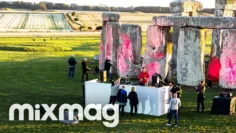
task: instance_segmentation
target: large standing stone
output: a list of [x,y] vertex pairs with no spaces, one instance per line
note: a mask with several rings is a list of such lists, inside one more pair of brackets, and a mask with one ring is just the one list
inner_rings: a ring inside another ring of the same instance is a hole
[[[172,14],[172,16],[199,16],[198,10],[199,12],[202,8],[202,3],[199,2],[194,0],[176,0],[170,3],[170,7]],[[173,26],[173,44],[172,51],[171,64],[170,62],[172,73],[173,75],[171,76],[176,76],[177,57],[178,42],[180,27],[178,26]]]
[[113,30],[109,32],[112,33],[112,37],[109,38],[113,38],[109,41],[114,45],[111,46],[113,46],[111,50],[112,51],[112,55],[111,60],[113,62],[112,67],[112,72],[113,74],[117,74],[117,51],[119,44],[119,38],[120,28],[120,24],[116,22],[109,22],[107,25],[107,29],[111,29]]
[[[221,46],[220,40],[221,36],[221,30],[219,29],[213,29],[212,36],[212,41],[211,52],[210,61],[208,65],[207,76],[207,80],[210,80],[214,82],[219,82],[219,73],[221,66],[220,62]],[[224,11],[223,11],[225,7],[226,1],[227,0],[216,0],[216,9],[214,15],[216,17],[223,17]]]
[[143,67],[145,67],[150,75],[152,75],[156,73],[161,75],[164,79],[166,77],[168,70],[168,65],[170,58],[167,58],[168,51],[167,50],[167,46],[170,45],[171,45],[171,38],[172,36],[170,34],[170,27],[163,27],[153,26],[149,26],[147,32],[147,42],[145,50],[145,53],[143,61]]
[[181,27],[175,26],[173,28],[173,41],[172,52],[171,63],[171,67],[173,71],[173,76],[176,75],[177,60],[178,45],[179,34],[180,28]]
[[223,30],[222,51],[222,53],[220,59],[221,63],[220,78],[220,86],[224,88],[236,88],[236,30]]
[[116,72],[116,53],[119,42],[119,32],[120,26],[118,22],[117,22],[119,19],[119,14],[111,13],[103,13],[102,18],[103,16],[103,27],[101,35],[100,49],[99,64],[99,68],[100,70],[104,70],[104,67],[106,59],[108,59],[114,62],[113,68],[113,72]]
[[141,60],[142,42],[141,27],[137,25],[133,25],[125,24],[121,26],[120,35],[120,43],[118,47],[117,56],[117,72],[120,77],[130,78],[135,77],[139,74],[141,66]]
[[204,68],[204,53],[205,43],[204,45],[205,37],[204,32],[201,32],[200,29],[196,28],[191,28],[187,27],[189,28],[181,28],[179,38],[179,42],[177,58],[177,77],[178,83],[185,85],[192,86],[196,86],[198,85],[200,81],[205,79]]

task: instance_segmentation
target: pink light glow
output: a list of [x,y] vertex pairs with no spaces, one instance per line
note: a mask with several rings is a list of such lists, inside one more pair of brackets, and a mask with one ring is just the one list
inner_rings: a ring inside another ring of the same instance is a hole
[[166,57],[165,50],[164,52],[165,38],[164,40],[165,35],[161,27],[155,26],[150,26],[148,27],[147,36],[147,43],[148,43],[146,47],[146,51],[144,61],[145,62],[144,66],[146,67],[149,74],[151,76],[156,73],[161,74],[162,72],[160,71],[165,71],[165,68],[161,68],[163,67],[157,62]]
[[220,59],[217,57],[213,57],[210,61],[209,66],[208,64],[208,69],[207,73],[208,71],[207,78],[207,79],[212,81],[214,82],[218,82],[219,80],[219,73],[221,68]]
[[236,55],[235,50],[231,49],[224,49],[224,51],[222,55],[221,54],[221,59],[222,67],[221,72],[220,74],[222,79],[227,85],[232,86],[236,86]]
[[122,41],[122,45],[121,43],[119,47],[118,46],[117,57],[117,66],[121,73],[123,74],[127,73],[128,69],[130,69],[131,66],[130,65],[133,61],[133,50],[130,38],[129,37],[127,34],[121,34],[120,37]]
[[146,69],[150,76],[149,80],[152,78],[150,77],[156,73],[160,74],[161,72],[161,67],[159,63],[158,62],[154,62],[152,63],[151,63],[145,66]]

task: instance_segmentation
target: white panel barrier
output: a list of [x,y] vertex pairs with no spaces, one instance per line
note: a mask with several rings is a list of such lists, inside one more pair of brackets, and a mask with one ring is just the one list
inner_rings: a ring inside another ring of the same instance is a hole
[[[169,106],[168,102],[170,97],[169,96],[169,86],[167,86],[159,88],[148,87],[142,86],[134,86],[138,95],[139,102],[138,109],[138,114],[143,114],[156,116],[160,116],[166,114]],[[86,105],[91,104],[102,104],[103,106],[109,103],[111,91],[111,84],[107,83],[99,83],[95,82],[98,80],[91,80],[93,81],[89,81],[85,82],[85,103]],[[131,90],[132,85],[124,85],[128,95]],[[129,99],[125,107],[125,112],[130,112],[130,108]],[[121,84],[120,88],[123,86]]]

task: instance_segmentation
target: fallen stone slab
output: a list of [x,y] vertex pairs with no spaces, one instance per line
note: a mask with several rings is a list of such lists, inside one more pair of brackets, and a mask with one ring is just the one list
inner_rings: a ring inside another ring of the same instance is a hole
[[117,52],[117,72],[120,77],[130,78],[137,77],[140,71],[141,67],[141,60],[142,42],[141,27],[137,25],[136,25],[125,24],[121,26],[120,33],[120,41]]
[[223,30],[222,36],[223,38],[222,43],[222,52],[220,58],[221,65],[220,76],[220,81],[219,83],[221,87],[226,88],[232,88],[232,89],[236,88],[236,30]]
[[183,17],[165,16],[156,16],[158,17],[153,17],[153,24],[159,26],[184,26],[200,28],[217,29],[235,29],[236,27],[236,18],[234,17]]

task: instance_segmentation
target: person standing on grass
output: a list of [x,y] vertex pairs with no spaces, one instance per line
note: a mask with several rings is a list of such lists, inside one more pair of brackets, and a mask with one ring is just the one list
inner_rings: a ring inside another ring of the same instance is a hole
[[86,81],[88,81],[88,72],[90,69],[87,64],[87,58],[84,58],[84,59],[81,64],[82,64],[82,75],[81,82],[85,81],[84,80],[84,75],[86,75]]
[[77,62],[74,55],[70,55],[72,56],[68,59],[69,68],[68,79],[75,77],[74,76],[75,68],[75,64],[76,66]]
[[[178,88],[176,88],[177,98],[179,98],[181,101],[182,91],[182,87],[179,83],[176,87]],[[178,110],[178,118],[180,116],[181,108],[181,106]]]
[[202,111],[201,111],[203,114],[204,110],[204,100],[205,96],[204,96],[206,88],[205,90],[205,88],[204,81],[202,80],[196,89],[197,93],[198,93],[197,98],[197,111],[195,112],[199,112],[200,105],[200,103],[202,107]]
[[124,107],[126,106],[127,100],[127,93],[125,89],[125,86],[122,86],[121,90],[120,88],[117,94],[117,102],[119,105],[119,109],[121,112],[122,116],[124,116]]
[[119,89],[120,84],[120,80],[121,78],[118,79],[118,80],[114,82],[113,80],[111,83],[111,93],[110,100],[109,104],[113,104],[114,105],[116,101],[117,97],[117,93]]
[[130,101],[130,106],[131,108],[130,115],[133,116],[133,107],[135,110],[135,115],[137,115],[137,106],[139,103],[138,96],[136,92],[135,91],[135,87],[133,87],[132,86],[131,91],[128,96],[128,98]]
[[174,88],[174,86],[173,81],[170,81],[169,84],[169,90],[168,88],[169,94],[169,101],[167,102],[170,102],[170,98],[171,99],[173,95],[172,92]]
[[177,98],[177,93],[174,93],[173,96],[173,98],[171,98],[169,106],[169,111],[168,109],[169,114],[168,119],[168,124],[165,125],[170,126],[171,126],[171,122],[173,114],[175,117],[175,127],[177,127],[178,123],[178,109],[180,108],[181,104],[181,102],[179,98]]
[[106,74],[107,78],[109,78],[110,81],[111,72],[110,74],[111,70],[110,72],[112,64],[110,60],[108,59],[106,59],[104,69],[105,67],[106,72],[107,76]]

